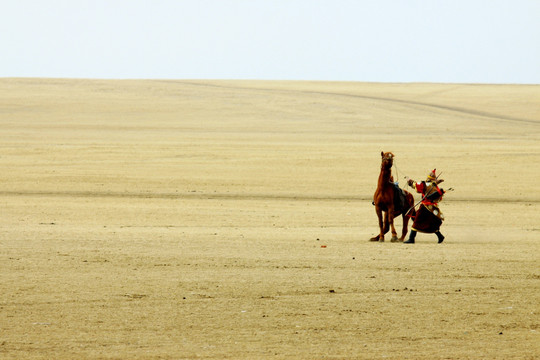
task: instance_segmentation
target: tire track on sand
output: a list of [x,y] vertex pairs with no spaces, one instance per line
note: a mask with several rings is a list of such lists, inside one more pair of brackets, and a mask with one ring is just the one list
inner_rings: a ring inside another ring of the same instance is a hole
[[502,121],[523,123],[536,125],[540,125],[540,120],[527,119],[508,116],[471,109],[454,106],[450,106],[438,104],[394,98],[354,94],[333,92],[302,90],[276,89],[270,88],[246,87],[193,82],[185,81],[164,81],[165,82],[174,82],[194,86],[219,88],[239,90],[246,90],[267,92],[286,93],[293,94],[298,93],[302,94],[325,95],[354,98],[379,101],[412,106],[417,106],[461,114],[471,116],[477,116]]

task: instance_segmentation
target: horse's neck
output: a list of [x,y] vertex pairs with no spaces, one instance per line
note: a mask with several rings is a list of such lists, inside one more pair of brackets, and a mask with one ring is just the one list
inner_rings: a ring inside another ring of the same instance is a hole
[[382,188],[390,185],[391,169],[392,168],[387,168],[383,166],[382,165],[380,175],[379,177],[378,186]]

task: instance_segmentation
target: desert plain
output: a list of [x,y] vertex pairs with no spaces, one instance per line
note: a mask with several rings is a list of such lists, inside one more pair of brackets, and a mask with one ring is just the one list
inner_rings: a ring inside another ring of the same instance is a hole
[[[0,87],[0,359],[540,359],[540,85],[400,84],[337,82],[263,81],[26,79],[3,78]],[[407,177],[422,181],[433,167],[442,172],[443,188],[453,188],[440,204],[446,219],[441,229],[447,239],[440,245],[433,234],[418,234],[415,245],[367,241],[378,232],[377,217],[371,203],[380,169],[381,150],[395,153],[394,177],[404,188]]]

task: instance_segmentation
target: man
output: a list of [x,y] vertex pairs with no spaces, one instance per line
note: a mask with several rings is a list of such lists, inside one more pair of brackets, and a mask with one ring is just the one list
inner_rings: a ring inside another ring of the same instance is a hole
[[428,174],[426,181],[416,182],[410,178],[408,181],[408,185],[417,190],[417,192],[422,194],[422,198],[420,207],[416,214],[416,216],[411,230],[409,239],[403,243],[408,244],[414,244],[416,235],[418,231],[425,233],[434,233],[437,235],[439,244],[444,241],[444,237],[439,230],[444,218],[438,207],[438,202],[441,201],[445,191],[439,188],[438,184],[444,181],[436,176],[436,169]]

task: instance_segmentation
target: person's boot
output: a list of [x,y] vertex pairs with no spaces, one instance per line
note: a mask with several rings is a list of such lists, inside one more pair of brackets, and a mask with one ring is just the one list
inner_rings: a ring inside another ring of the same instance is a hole
[[411,229],[410,235],[408,240],[403,242],[405,244],[413,244],[415,243],[415,239],[417,232],[418,231],[412,230]]
[[442,235],[443,234],[439,232],[441,231],[437,231],[436,234],[438,238],[438,242],[439,244],[443,242],[445,237]]

